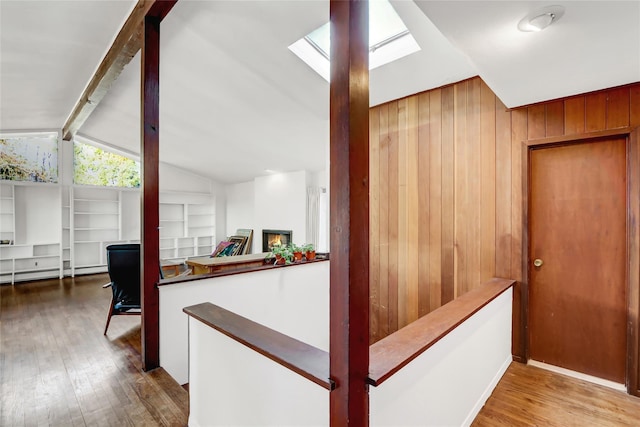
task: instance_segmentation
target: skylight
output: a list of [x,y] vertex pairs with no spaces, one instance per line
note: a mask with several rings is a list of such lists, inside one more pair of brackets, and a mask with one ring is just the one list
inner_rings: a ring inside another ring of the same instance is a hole
[[[420,50],[419,46],[388,0],[371,0],[369,4],[369,68],[373,69],[396,60]],[[289,46],[289,49],[299,57],[326,80],[329,81],[330,73],[329,55],[330,51],[330,23],[328,22]]]

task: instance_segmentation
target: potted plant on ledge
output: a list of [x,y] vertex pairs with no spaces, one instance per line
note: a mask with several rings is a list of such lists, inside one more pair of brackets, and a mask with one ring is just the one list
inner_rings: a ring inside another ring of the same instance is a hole
[[305,257],[307,261],[310,261],[315,259],[316,255],[315,249],[313,244],[312,243],[308,243],[303,246],[302,249],[305,253]]
[[274,265],[279,265],[290,264],[292,261],[293,255],[289,247],[280,245],[274,245],[271,251],[275,257]]
[[303,248],[291,242],[290,249],[293,256],[293,261],[296,262],[300,262],[302,259],[303,252]]

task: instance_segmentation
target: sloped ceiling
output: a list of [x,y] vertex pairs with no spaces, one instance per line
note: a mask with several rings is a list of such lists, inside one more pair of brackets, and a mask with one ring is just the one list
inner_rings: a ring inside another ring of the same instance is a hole
[[[286,171],[301,170],[318,171],[326,169],[328,137],[328,84],[286,48],[328,20],[328,1],[179,1],[161,25],[161,160],[223,183],[245,182],[265,173],[266,169]],[[391,1],[423,50],[370,72],[371,105],[480,75],[509,107],[640,81],[640,1],[552,2],[567,7],[562,19],[541,33],[519,33],[516,28],[517,22],[530,11],[552,3],[532,2]],[[135,2],[131,1],[54,1],[32,2],[2,0],[0,4],[0,126],[1,130],[60,128]],[[139,153],[139,58],[134,58],[81,130],[80,134],[132,153]]]

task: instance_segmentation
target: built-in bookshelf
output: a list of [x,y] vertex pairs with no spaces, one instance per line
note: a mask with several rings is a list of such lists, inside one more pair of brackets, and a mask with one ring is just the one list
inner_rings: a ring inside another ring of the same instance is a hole
[[112,244],[139,242],[139,217],[139,189],[103,188],[84,186],[72,186],[71,190],[70,205],[70,239],[73,243],[70,249],[70,257],[71,275],[102,272],[107,271],[106,247]]
[[[209,255],[213,250],[215,242],[215,215],[213,202],[208,198],[196,203],[181,203],[173,201],[165,201],[160,204],[160,258],[164,260],[183,260],[189,257]],[[172,199],[168,195],[166,199]]]
[[[107,271],[106,247],[111,244],[140,242],[140,189],[134,189],[34,183],[2,182],[0,186],[0,239],[7,243],[0,245],[0,283],[13,283],[17,281],[95,273]],[[210,254],[215,246],[215,201],[210,195],[174,192],[161,195],[160,216],[160,258],[164,261],[182,261],[189,257]]]
[[15,239],[14,192],[14,186],[9,184],[0,184],[0,242],[5,245],[12,244]]
[[56,225],[60,224],[60,218],[58,214],[60,207],[60,187],[49,184],[42,184],[3,182],[0,186],[0,283],[9,283],[13,284],[18,281],[57,277],[62,277],[62,252],[60,240],[60,234]]

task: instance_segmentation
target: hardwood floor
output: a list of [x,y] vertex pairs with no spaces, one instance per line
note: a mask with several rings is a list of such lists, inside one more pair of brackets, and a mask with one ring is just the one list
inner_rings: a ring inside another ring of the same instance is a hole
[[471,426],[477,427],[516,426],[529,426],[562,427],[575,426],[586,427],[590,426],[607,427],[640,426],[640,399],[615,390],[534,367],[513,362]]
[[45,280],[0,287],[0,426],[40,425],[63,426],[103,425],[124,426],[186,426],[188,417],[188,393],[161,368],[146,373],[141,371],[140,348],[140,316],[116,316],[112,319],[107,336],[102,335],[111,291],[100,286],[109,281],[106,274],[56,280]]

